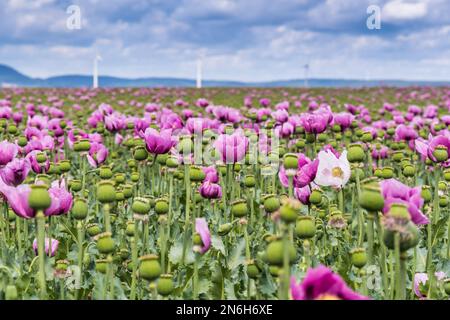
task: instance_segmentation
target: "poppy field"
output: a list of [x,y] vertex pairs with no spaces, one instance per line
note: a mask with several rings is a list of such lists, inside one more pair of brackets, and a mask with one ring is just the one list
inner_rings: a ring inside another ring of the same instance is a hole
[[90,300],[235,299],[350,300],[400,300],[447,299],[450,294],[450,87],[376,87],[355,89],[244,88],[170,89],[166,88],[38,89],[0,89],[0,299]]

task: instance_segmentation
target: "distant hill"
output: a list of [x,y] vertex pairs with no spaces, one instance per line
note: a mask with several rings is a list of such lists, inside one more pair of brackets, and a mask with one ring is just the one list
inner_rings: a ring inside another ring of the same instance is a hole
[[[5,87],[17,86],[20,87],[88,87],[92,86],[92,76],[84,75],[67,75],[51,77],[44,79],[29,77],[6,65],[0,64],[0,86]],[[308,87],[369,87],[382,85],[389,86],[398,86],[398,87],[419,85],[422,86],[450,86],[450,81],[416,81],[394,80],[371,80],[367,81],[363,80],[333,79],[308,79]],[[99,76],[99,85],[102,87],[195,87],[196,83],[194,79],[153,77],[132,79],[108,76]],[[282,80],[263,82],[248,82],[217,80],[207,80],[203,81],[203,87],[304,87],[304,79],[293,79],[291,80]]]

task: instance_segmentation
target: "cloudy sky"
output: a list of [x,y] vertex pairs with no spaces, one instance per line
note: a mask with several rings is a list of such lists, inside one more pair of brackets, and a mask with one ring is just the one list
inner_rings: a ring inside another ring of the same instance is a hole
[[[100,74],[128,77],[163,76],[193,78],[195,74],[195,61],[200,54],[204,56],[204,78],[250,81],[303,78],[303,64],[310,63],[310,77],[325,78],[450,80],[450,0],[209,0],[0,0],[0,63],[11,65],[22,72],[35,77],[44,77],[63,74],[90,74],[95,53],[99,52],[103,59],[100,64]],[[366,22],[369,16],[366,9],[371,5],[377,5],[380,10],[381,29],[368,29]],[[81,29],[68,29],[66,20],[72,17],[66,12],[70,5],[78,5],[81,13]]]

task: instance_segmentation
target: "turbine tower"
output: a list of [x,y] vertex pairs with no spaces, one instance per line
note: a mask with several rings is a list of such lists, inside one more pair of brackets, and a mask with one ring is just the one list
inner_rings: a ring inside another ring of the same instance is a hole
[[197,67],[196,82],[196,86],[198,89],[202,88],[202,58],[200,55],[199,58],[197,60]]
[[94,59],[93,76],[93,87],[94,89],[98,88],[98,61],[100,61],[102,60],[101,56],[97,53]]
[[309,63],[308,63],[303,66],[304,70],[304,87],[307,88],[308,86],[308,77],[309,67]]

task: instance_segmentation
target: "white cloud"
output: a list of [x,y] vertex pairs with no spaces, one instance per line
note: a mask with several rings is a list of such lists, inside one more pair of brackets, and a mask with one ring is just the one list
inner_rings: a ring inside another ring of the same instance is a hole
[[424,0],[418,2],[414,2],[402,0],[394,0],[385,4],[382,9],[382,19],[386,21],[391,22],[409,20],[414,20],[422,18],[427,15],[428,9],[428,1]]

